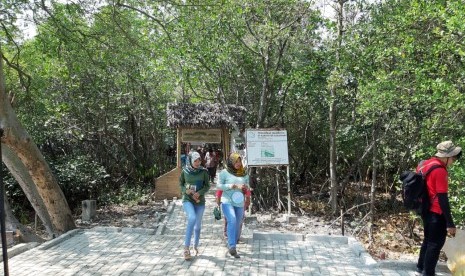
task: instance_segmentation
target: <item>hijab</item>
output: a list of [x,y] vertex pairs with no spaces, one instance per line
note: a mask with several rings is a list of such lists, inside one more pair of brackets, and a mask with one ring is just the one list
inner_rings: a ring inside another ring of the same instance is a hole
[[185,172],[190,174],[197,173],[203,170],[203,168],[201,165],[197,168],[194,168],[192,165],[194,161],[201,158],[200,154],[199,153],[195,151],[191,151],[188,155],[186,165],[184,169]]
[[231,153],[227,161],[227,168],[226,168],[228,172],[236,176],[241,177],[246,175],[246,172],[241,162],[241,165],[239,169],[236,169],[234,165],[238,160],[241,161],[241,158],[240,154],[238,153]]

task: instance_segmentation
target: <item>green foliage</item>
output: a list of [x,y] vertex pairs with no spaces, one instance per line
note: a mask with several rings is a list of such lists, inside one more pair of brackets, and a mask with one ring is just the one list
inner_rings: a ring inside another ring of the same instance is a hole
[[[27,90],[19,73],[11,66],[6,67],[6,80],[16,113],[50,162],[69,201],[76,207],[83,198],[94,197],[103,202],[118,202],[136,197],[151,189],[154,178],[173,167],[172,158],[165,154],[173,131],[166,128],[165,107],[169,101],[223,101],[247,106],[248,126],[275,127],[288,129],[292,192],[296,194],[326,192],[329,166],[329,103],[335,103],[337,112],[337,172],[340,182],[347,177],[360,182],[370,174],[373,154],[368,150],[373,138],[377,138],[378,188],[396,197],[395,183],[399,172],[432,155],[436,144],[445,139],[460,141],[464,135],[465,97],[465,46],[463,42],[465,7],[460,1],[389,0],[369,5],[364,1],[348,1],[345,6],[344,32],[341,40],[335,40],[338,25],[332,19],[324,19],[310,2],[295,0],[239,1],[208,2],[198,5],[196,1],[175,2],[150,2],[127,1],[101,5],[96,9],[91,1],[82,1],[77,4],[52,3],[47,10],[37,8],[38,36],[18,44],[11,43],[18,30],[13,24],[1,31],[6,42],[1,51],[32,78]],[[458,165],[451,170],[451,198],[455,219],[464,221],[463,183],[465,175]],[[274,171],[263,170],[257,191],[262,193],[262,207],[277,207],[270,198],[277,194]],[[15,186],[8,195],[20,203],[20,194]],[[2,13],[4,23],[14,20]],[[7,7],[13,15],[20,7]],[[335,92],[335,97],[330,97],[329,89]],[[258,118],[263,106],[263,118]],[[10,29],[12,36],[5,36]]]
[[456,164],[450,171],[450,179],[449,188],[449,199],[451,207],[452,214],[456,225],[461,225],[461,226],[465,225],[465,186],[464,182],[465,176],[465,168],[459,164]]
[[[456,225],[465,226],[465,169],[463,165],[465,161],[461,160],[457,160],[454,164],[449,170],[448,168],[450,181],[449,182],[449,200],[454,221]],[[459,139],[456,143],[462,146],[462,149],[465,148],[465,139]]]
[[162,80],[166,77],[166,69],[159,66],[157,56],[150,47],[145,46],[150,44],[145,35],[151,28],[133,12],[122,10],[119,16],[113,17],[111,7],[102,7],[94,16],[95,20],[89,21],[83,6],[55,4],[53,18],[45,18],[36,39],[26,45],[27,56],[43,55],[41,60],[28,59],[25,67],[34,69],[37,73],[37,80],[34,84],[32,93],[33,99],[41,105],[33,105],[32,109],[41,112],[37,117],[43,117],[39,123],[32,118],[22,117],[33,134],[37,125],[46,126],[46,133],[42,128],[38,134],[43,137],[38,143],[47,143],[47,139],[51,139],[66,147],[70,145],[77,146],[78,150],[84,154],[92,157],[105,167],[109,174],[113,175],[125,172],[133,178],[129,182],[142,183],[152,183],[153,179],[172,165],[167,162],[164,152],[167,146],[164,142],[164,112],[171,88],[168,82]]
[[96,162],[89,156],[83,156],[63,155],[49,163],[53,170],[63,192],[64,193],[69,205],[73,207],[79,207],[82,200],[91,199],[96,199],[101,204],[108,203],[101,199],[100,196],[110,193],[115,190],[114,183],[111,182],[110,175],[106,172],[105,168]]
[[100,199],[102,202],[106,202],[116,204],[122,204],[120,203],[129,204],[137,204],[139,200],[151,192],[152,192],[153,188],[149,186],[144,186],[134,187],[130,185],[122,185],[117,193],[114,192],[110,194],[106,195],[101,195]]

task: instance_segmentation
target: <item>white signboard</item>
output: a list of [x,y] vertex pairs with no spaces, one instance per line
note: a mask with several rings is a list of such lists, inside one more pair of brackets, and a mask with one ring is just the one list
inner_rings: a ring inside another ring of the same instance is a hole
[[248,166],[284,165],[289,165],[288,151],[287,130],[267,130],[247,129],[246,134],[247,162]]

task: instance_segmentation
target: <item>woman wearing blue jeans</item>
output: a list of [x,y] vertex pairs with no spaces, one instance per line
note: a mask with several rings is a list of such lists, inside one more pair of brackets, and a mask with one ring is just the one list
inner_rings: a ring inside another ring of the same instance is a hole
[[208,171],[201,166],[201,158],[199,153],[194,151],[188,154],[185,168],[183,170],[180,177],[180,184],[183,204],[183,208],[187,217],[187,223],[184,244],[184,260],[191,260],[190,248],[192,233],[194,236],[194,249],[195,255],[198,255],[198,248],[200,237],[202,219],[205,208],[205,194],[210,188]]
[[223,191],[221,198],[221,205],[223,213],[227,221],[227,234],[229,253],[236,258],[240,258],[237,252],[236,247],[237,242],[240,232],[240,227],[244,213],[244,195],[243,191],[245,187],[249,189],[249,178],[242,164],[241,157],[238,153],[232,153],[227,160],[227,167],[219,174],[218,189]]

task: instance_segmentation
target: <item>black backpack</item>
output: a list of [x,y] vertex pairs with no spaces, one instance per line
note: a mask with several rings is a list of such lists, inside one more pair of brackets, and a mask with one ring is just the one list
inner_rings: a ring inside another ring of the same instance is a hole
[[[445,167],[439,164],[435,164],[430,167],[426,172],[423,172],[421,168],[418,173],[414,171],[405,171],[400,175],[400,179],[402,182],[402,196],[404,207],[409,210],[413,210],[420,214],[424,211],[429,209],[429,200],[427,190],[426,182],[425,180],[427,175],[436,168]],[[420,167],[424,161],[419,163]]]

